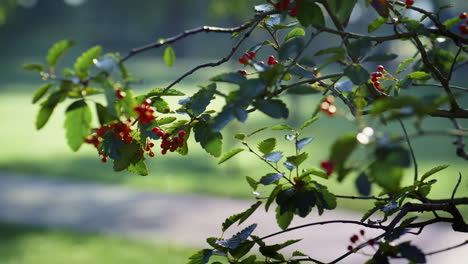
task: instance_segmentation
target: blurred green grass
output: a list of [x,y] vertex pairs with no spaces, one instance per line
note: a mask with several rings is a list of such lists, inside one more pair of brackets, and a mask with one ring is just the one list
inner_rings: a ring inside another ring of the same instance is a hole
[[[249,153],[243,153],[218,167],[216,159],[205,153],[198,144],[192,142],[189,156],[185,157],[172,153],[166,156],[156,155],[154,159],[149,159],[150,175],[146,177],[136,176],[125,172],[113,173],[111,164],[102,164],[95,150],[86,144],[75,154],[67,147],[63,127],[63,113],[66,106],[61,106],[55,111],[46,127],[40,131],[35,131],[34,122],[38,106],[30,104],[32,91],[41,84],[29,80],[24,82],[6,83],[0,97],[0,119],[3,125],[2,148],[0,148],[0,170],[39,176],[73,179],[125,185],[142,189],[182,193],[194,193],[246,198],[253,196],[250,189],[244,180],[247,175],[257,179],[269,172],[267,166],[263,165]],[[437,165],[453,164],[447,169],[436,178],[442,183],[433,189],[432,197],[444,197],[451,193],[459,172],[466,172],[466,163],[455,156],[452,138],[441,136],[415,138],[413,142],[421,173]],[[304,136],[315,136],[314,140],[306,149],[311,152],[306,166],[317,168],[321,160],[327,157],[329,147],[338,136],[347,131],[353,131],[353,124],[345,115],[332,118],[324,117],[305,131]],[[136,93],[156,87],[162,87],[172,79],[174,71],[166,76],[167,70],[162,64],[144,60],[131,66],[133,70],[143,76],[149,76],[144,84],[136,87]],[[263,126],[269,126],[285,122],[281,120],[272,120],[259,113],[252,113],[245,125],[234,122],[226,130],[224,152],[241,145],[231,137],[238,132],[246,133]],[[297,127],[309,117],[320,96],[291,97],[287,100],[292,114],[288,124]],[[341,194],[351,195],[356,194],[353,175],[342,183],[331,180],[327,184],[333,190]],[[179,85],[176,88],[189,94],[195,90],[197,78],[205,81],[213,72],[204,71]],[[423,123],[423,127],[430,129],[450,128],[450,123],[443,119],[433,119]],[[284,136],[279,132],[267,131],[254,138],[253,142],[272,136]],[[376,123],[374,128],[386,131],[400,132],[400,128],[396,126],[385,127]],[[343,201],[342,205],[361,210],[364,205],[353,201]],[[468,182],[466,176],[458,193],[468,193]],[[279,140],[278,149],[292,150],[293,146]],[[363,150],[364,156],[354,162],[365,163],[370,154]],[[407,172],[406,182],[411,182],[413,172],[411,167]],[[197,62],[190,61],[181,65],[182,70]],[[216,109],[222,105],[218,100],[212,107]],[[172,104],[176,104],[179,98],[172,98]],[[410,123],[406,122],[411,132]]]
[[141,264],[150,263],[169,263],[180,264],[187,263],[188,257],[192,255],[196,250],[185,248],[162,242],[152,243],[137,241],[100,234],[91,234],[61,230],[56,228],[46,228],[32,227],[15,224],[5,223],[0,223],[0,263],[5,264],[29,264],[36,263],[59,264],[65,263],[70,264],[81,264],[85,263],[90,264],[107,263],[120,264],[137,263]]

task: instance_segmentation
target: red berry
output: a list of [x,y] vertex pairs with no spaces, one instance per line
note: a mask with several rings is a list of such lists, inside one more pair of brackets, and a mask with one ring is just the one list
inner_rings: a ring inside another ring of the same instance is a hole
[[160,131],[157,131],[156,133],[158,137],[162,138],[164,136],[164,132]]
[[152,102],[151,99],[147,98],[143,101],[143,103],[146,107],[147,106],[151,105]]
[[161,153],[164,155],[166,154],[168,149],[162,149]]
[[468,25],[463,25],[462,23],[459,27],[460,33],[466,35],[464,34],[468,34]]
[[378,80],[378,78],[374,76],[371,78],[372,83],[373,82],[377,82]]
[[246,56],[251,60],[253,60],[255,58],[256,54],[255,52],[250,52],[243,55]]
[[464,12],[460,14],[459,17],[459,18],[463,20],[467,18],[468,16],[468,14],[465,12]]
[[284,10],[288,10],[290,2],[290,0],[283,0],[283,2],[281,8]]
[[152,148],[154,147],[154,143],[150,142],[149,144],[148,142],[148,147],[151,148]]
[[165,140],[169,138],[171,134],[169,133],[164,133],[164,135],[162,137],[163,140]]
[[275,58],[274,56],[269,56],[267,63],[268,65],[272,66],[277,64],[278,62]]
[[406,6],[412,6],[414,4],[414,0],[406,0],[405,3]]
[[147,154],[151,157],[154,157],[155,155],[155,153],[151,151],[152,152],[150,152]]
[[321,165],[322,168],[326,171],[326,175],[329,176],[333,173],[334,167],[333,163],[331,161],[327,160],[323,161],[322,161],[320,165]]
[[178,132],[179,137],[184,138],[186,134],[186,132],[182,130]]
[[376,77],[380,78],[384,75],[380,72],[377,72],[377,73]]
[[368,243],[370,246],[374,246],[375,242],[375,240],[374,239],[370,239],[369,241],[368,239]]
[[325,99],[324,101],[330,104],[331,105],[334,103],[335,99],[332,95],[328,95]]
[[244,57],[241,57],[239,60],[240,63],[245,65],[248,64],[248,60]]
[[107,162],[107,157],[105,156],[103,156],[101,160],[104,164],[105,163]]
[[384,66],[383,65],[379,65],[378,67],[377,65],[377,70],[380,72],[384,71]]
[[326,110],[327,115],[332,116],[336,115],[337,108],[335,107],[337,106],[331,105],[330,106],[327,110],[327,112]]
[[158,127],[153,127],[152,130],[152,132],[156,134],[160,131]]
[[290,16],[292,17],[296,17],[297,15],[298,10],[297,7],[293,7],[289,13]]
[[362,228],[360,231],[360,233],[363,237],[365,233],[365,232]]
[[350,245],[347,247],[348,251],[352,251],[353,249],[354,248]]
[[243,75],[245,76],[248,75],[247,71],[243,70],[238,71]]
[[126,96],[126,93],[119,89],[117,90],[116,91],[116,95],[117,99],[121,100],[122,99]]
[[357,235],[353,235],[350,239],[351,242],[354,243],[359,240],[359,237]]
[[373,83],[375,87],[379,87],[381,83],[378,81],[376,81]]
[[258,64],[263,65],[265,64],[264,61],[259,61]]

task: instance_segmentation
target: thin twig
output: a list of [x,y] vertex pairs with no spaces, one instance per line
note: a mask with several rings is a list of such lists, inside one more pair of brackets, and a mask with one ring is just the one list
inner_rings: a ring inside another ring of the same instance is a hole
[[398,119],[399,122],[401,126],[405,136],[407,144],[408,144],[413,162],[414,166],[414,182],[416,182],[418,178],[418,165],[414,151],[413,147],[412,146],[411,141],[405,126],[401,119]]
[[432,255],[444,252],[450,250],[463,246],[468,244],[468,240],[467,240],[463,242],[454,246],[449,247],[444,249],[434,251],[426,253],[424,254],[427,255]]
[[362,200],[370,200],[385,201],[389,199],[384,198],[380,198],[373,196],[351,196],[339,195],[335,195],[335,197],[345,199]]
[[454,199],[455,195],[460,184],[462,179],[462,175],[460,171],[459,173],[459,177],[457,182],[452,192],[451,199],[452,200]]
[[[439,84],[425,83],[423,84],[413,83],[412,86],[430,86],[443,88],[443,86]],[[456,89],[464,92],[468,92],[468,88],[461,87],[459,86],[450,85],[451,90],[452,89]]]

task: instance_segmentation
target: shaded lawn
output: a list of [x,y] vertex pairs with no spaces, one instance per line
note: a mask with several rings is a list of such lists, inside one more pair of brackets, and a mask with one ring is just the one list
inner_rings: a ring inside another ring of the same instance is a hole
[[99,234],[91,234],[68,231],[58,229],[31,227],[14,224],[0,223],[0,263],[5,264],[31,264],[35,263],[54,264],[60,264],[64,263],[71,264],[98,264],[107,263],[120,264],[136,263],[145,264],[164,263],[185,264],[190,256],[196,251],[174,245],[165,244],[161,242],[156,244],[136,241]]

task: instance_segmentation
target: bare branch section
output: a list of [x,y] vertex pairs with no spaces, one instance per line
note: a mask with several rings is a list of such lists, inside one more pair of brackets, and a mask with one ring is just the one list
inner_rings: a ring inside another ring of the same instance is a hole
[[136,55],[143,52],[153,49],[159,48],[166,45],[174,43],[189,36],[204,32],[209,33],[209,32],[231,34],[236,32],[240,32],[249,28],[259,23],[257,22],[269,15],[276,13],[276,11],[262,13],[252,20],[242,25],[236,27],[228,28],[217,27],[209,26],[203,26],[189,30],[187,30],[175,36],[146,45],[139,48],[132,49],[126,56],[122,58],[120,62],[123,62]]

